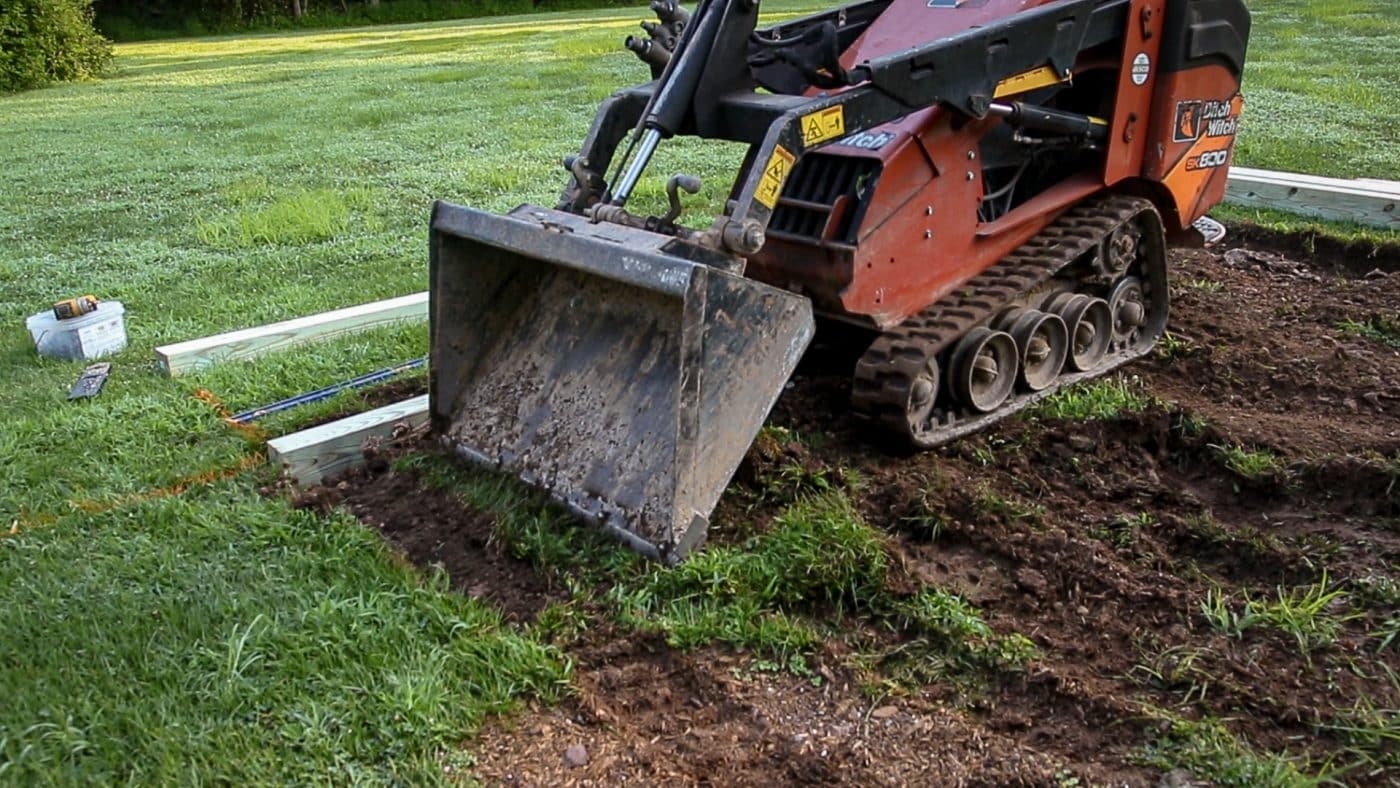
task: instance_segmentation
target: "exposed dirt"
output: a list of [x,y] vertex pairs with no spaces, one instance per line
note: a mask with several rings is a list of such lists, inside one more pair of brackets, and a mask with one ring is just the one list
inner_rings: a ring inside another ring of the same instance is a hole
[[[847,469],[862,479],[849,493],[867,522],[890,533],[890,550],[910,578],[957,592],[980,607],[995,629],[1030,636],[1043,653],[1027,672],[1006,674],[972,698],[939,684],[885,698],[860,689],[838,646],[815,656],[819,681],[758,669],[749,655],[716,649],[681,654],[653,637],[615,630],[604,615],[568,651],[576,663],[577,695],[494,724],[466,745],[480,760],[475,775],[489,783],[533,785],[700,784],[992,785],[1157,784],[1163,775],[1141,764],[1142,749],[1168,731],[1155,709],[1186,719],[1221,719],[1236,738],[1254,748],[1348,761],[1346,726],[1359,702],[1400,709],[1396,647],[1379,653],[1373,631],[1396,612],[1393,597],[1360,598],[1400,574],[1400,350],[1340,326],[1394,317],[1400,300],[1400,255],[1353,259],[1347,249],[1324,248],[1310,255],[1276,237],[1244,247],[1173,252],[1171,342],[1125,370],[1125,379],[1163,404],[1105,421],[1058,422],[1016,418],[938,451],[910,457],[889,456],[870,442],[866,426],[848,416],[842,362],[807,363],[769,420],[810,440],[756,446],[716,513],[711,539],[723,542],[764,527],[777,511],[762,495],[785,466],[837,479]],[[461,589],[496,602],[514,619],[525,623],[548,601],[565,597],[545,575],[505,554],[491,539],[493,520],[428,487],[414,472],[390,472],[382,461],[352,479],[302,495],[306,506],[346,505],[419,564],[441,563]],[[1275,600],[1280,590],[1324,582],[1351,598],[1328,606],[1338,632],[1305,654],[1293,637],[1265,625],[1231,637],[1209,626],[1200,607],[1212,593],[1223,593],[1237,611],[1245,599]],[[1247,478],[1228,466],[1223,450],[1235,446],[1269,450],[1279,463]],[[1344,778],[1358,784],[1393,784],[1398,772],[1360,768]]]
[[517,785],[911,785],[938,782],[993,786],[1027,783],[1053,784],[1058,770],[1055,761],[941,703],[919,696],[874,702],[856,690],[838,668],[821,670],[834,680],[815,682],[782,673],[753,672],[745,656],[714,650],[682,655],[655,639],[607,633],[591,636],[574,655],[579,659],[579,696],[557,708],[535,708],[524,718],[487,731],[472,747],[482,761],[476,776],[494,784]]

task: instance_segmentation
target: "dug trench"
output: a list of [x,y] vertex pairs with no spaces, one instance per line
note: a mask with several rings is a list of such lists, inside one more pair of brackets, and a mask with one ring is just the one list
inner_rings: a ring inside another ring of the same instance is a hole
[[[459,590],[497,605],[506,618],[554,643],[574,664],[573,688],[561,699],[497,719],[462,745],[477,759],[474,777],[492,784],[838,784],[861,785],[1286,784],[1299,775],[1324,773],[1349,784],[1393,784],[1399,778],[1400,634],[1400,254],[1317,247],[1309,254],[1286,239],[1247,233],[1218,249],[1173,251],[1170,331],[1152,356],[937,452],[893,456],[871,441],[867,426],[848,415],[843,363],[807,363],[787,388],[715,514],[709,552],[763,563],[774,540],[788,539],[804,501],[834,501],[879,547],[839,589],[804,581],[807,570],[781,563],[772,581],[800,590],[721,610],[797,627],[813,637],[738,637],[724,625],[694,627],[713,607],[677,608],[707,594],[739,599],[734,577],[696,582],[664,607],[637,601],[680,583],[549,515],[517,515],[510,483],[473,481],[425,442],[377,449],[366,469],[296,497],[299,506],[348,509],[427,571],[445,571]],[[936,614],[914,615],[910,600],[943,600]],[[844,544],[831,546],[831,563],[842,562]],[[528,495],[520,509],[546,511]]]

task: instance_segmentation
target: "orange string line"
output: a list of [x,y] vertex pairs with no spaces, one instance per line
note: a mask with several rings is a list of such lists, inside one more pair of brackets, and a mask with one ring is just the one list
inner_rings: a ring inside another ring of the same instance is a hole
[[[126,506],[179,495],[192,488],[205,486],[240,473],[262,463],[266,459],[260,452],[243,456],[233,465],[199,472],[182,478],[168,486],[122,495],[110,500],[71,499],[67,502],[70,507],[87,514],[98,514]],[[12,521],[5,536],[15,536],[23,531],[52,524],[58,520],[60,516],[49,513],[31,514],[21,510],[19,516]]]
[[213,392],[201,388],[192,393],[195,398],[209,405],[224,423],[252,442],[265,442],[268,436],[266,432],[256,425],[234,421],[230,409]]
[[[205,486],[240,473],[265,461],[265,453],[259,451],[242,457],[233,465],[199,472],[182,478],[168,486],[124,495],[105,501],[90,499],[71,499],[67,502],[70,507],[88,514],[102,513],[124,506],[178,495],[193,487]],[[209,405],[224,422],[251,441],[261,443],[268,437],[258,426],[233,421],[229,409],[216,395],[206,389],[198,389],[192,394],[195,398]],[[57,522],[58,516],[50,513],[31,514],[21,509],[18,516],[13,519],[3,536],[15,536],[23,531]]]

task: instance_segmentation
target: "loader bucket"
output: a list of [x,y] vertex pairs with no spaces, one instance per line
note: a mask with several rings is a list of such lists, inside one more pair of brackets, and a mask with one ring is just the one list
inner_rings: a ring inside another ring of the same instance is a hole
[[502,217],[440,202],[433,209],[430,258],[431,414],[435,431],[465,459],[514,474],[656,560],[674,564],[704,540],[710,514],[812,336],[814,324],[807,299],[677,255],[705,253],[668,236],[526,205]]

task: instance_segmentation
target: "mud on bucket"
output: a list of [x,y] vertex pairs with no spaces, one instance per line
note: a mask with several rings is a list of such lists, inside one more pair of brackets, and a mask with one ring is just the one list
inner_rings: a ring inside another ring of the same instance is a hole
[[808,299],[672,254],[673,237],[616,225],[591,223],[576,215],[526,205],[503,217],[439,202],[434,211],[430,268],[431,320],[431,411],[435,430],[463,457],[516,475],[653,558],[673,563],[704,539],[709,516],[811,338],[814,326]]

